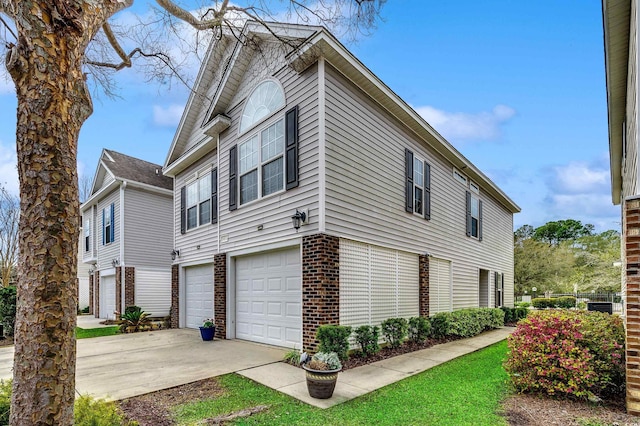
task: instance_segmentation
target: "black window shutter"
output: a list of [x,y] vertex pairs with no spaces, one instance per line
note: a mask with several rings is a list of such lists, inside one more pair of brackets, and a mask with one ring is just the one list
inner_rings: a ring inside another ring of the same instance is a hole
[[413,202],[414,204],[413,197],[414,186],[413,177],[413,154],[410,150],[405,148],[405,192],[406,204],[405,208],[407,212],[413,213],[414,209]]
[[298,187],[299,183],[298,156],[298,105],[286,112],[285,119],[285,129],[286,151],[285,157],[286,177],[286,190]]
[[180,190],[180,230],[181,234],[185,234],[186,232],[186,186],[182,186]]
[[211,220],[212,224],[218,223],[218,172],[217,168],[213,168],[211,174]]
[[430,166],[426,161],[424,164],[424,215],[425,219],[430,220],[431,216],[431,189],[430,185],[431,181],[431,171]]
[[500,295],[499,291],[500,279],[500,275],[498,272],[494,272],[494,307],[499,307],[499,301]]
[[102,209],[102,245],[105,245],[106,243],[106,232],[105,213],[105,209]]
[[468,191],[466,191],[466,234],[467,236],[471,236],[472,221],[471,214],[471,193]]
[[111,212],[110,225],[110,242],[114,242],[115,238],[115,214],[114,203],[112,203],[110,207]]
[[232,147],[229,151],[229,210],[233,211],[237,209],[238,190],[237,179],[237,171],[238,167],[237,160],[237,145]]
[[483,237],[483,204],[482,200],[479,200],[479,204],[478,208],[479,208],[478,229],[478,237],[479,241],[482,241]]

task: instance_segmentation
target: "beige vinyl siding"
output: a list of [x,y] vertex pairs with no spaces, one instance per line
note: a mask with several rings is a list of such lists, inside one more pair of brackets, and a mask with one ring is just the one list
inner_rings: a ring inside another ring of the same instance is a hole
[[128,186],[124,190],[124,205],[125,209],[124,236],[125,241],[123,262],[128,266],[163,267],[168,267],[171,263],[170,255],[173,248],[173,201],[171,195],[163,195]]
[[[231,147],[243,142],[251,133],[238,137],[238,128],[243,104],[239,104],[227,113],[232,120],[232,126],[221,135],[220,146],[219,192],[220,214],[220,230],[221,252],[281,241],[308,234],[316,234],[318,227],[318,129],[317,76],[316,65],[299,75],[289,68],[281,69],[274,77],[280,81],[284,89],[287,104],[284,109],[265,121],[267,123],[284,116],[285,112],[297,105],[299,109],[298,123],[299,127],[299,186],[290,190],[277,193],[243,205],[239,205],[237,210],[229,212],[229,151]],[[303,226],[297,234],[291,223],[291,217],[297,209],[309,209],[309,224]],[[256,86],[260,81],[246,81]],[[263,127],[259,124],[257,130]],[[260,224],[262,229],[258,230]]]
[[[427,252],[438,258],[451,259],[453,274],[453,309],[479,305],[479,268],[505,273],[506,305],[513,304],[513,216],[509,211],[480,189],[480,198],[483,202],[483,242],[466,236],[466,222],[465,187],[452,177],[452,165],[431,148],[404,131],[402,125],[387,114],[331,66],[326,66],[326,231],[342,237],[420,254]],[[431,164],[431,220],[405,212],[405,147]]]
[[638,174],[638,138],[637,115],[638,115],[637,104],[638,95],[637,90],[637,67],[638,63],[637,48],[638,39],[637,28],[637,2],[631,1],[629,51],[629,55],[626,106],[626,132],[624,136],[626,139],[626,152],[623,152],[622,177],[622,194],[623,198],[631,196],[638,195],[638,180],[640,177]]
[[[180,258],[175,261],[180,262],[212,258],[218,251],[218,225],[209,223],[187,230],[185,234],[181,234],[181,224],[180,220],[181,208],[181,188],[194,181],[198,172],[202,175],[209,173],[217,164],[217,159],[216,152],[213,151],[192,165],[183,172],[176,176],[174,187],[174,194],[173,207],[174,213],[172,217],[175,240],[175,248],[180,250]],[[219,186],[223,184],[219,176],[218,180]]]
[[[104,198],[98,201],[97,205],[96,220],[95,218],[97,232],[94,239],[97,249],[97,260],[99,269],[112,268],[111,260],[120,258],[120,246],[121,242],[120,227],[120,207],[119,188],[116,188]],[[103,245],[103,235],[102,210],[109,207],[111,203],[114,203],[114,241],[106,245]]]
[[135,304],[154,317],[163,317],[170,315],[171,295],[171,272],[169,268],[159,269],[135,267]]

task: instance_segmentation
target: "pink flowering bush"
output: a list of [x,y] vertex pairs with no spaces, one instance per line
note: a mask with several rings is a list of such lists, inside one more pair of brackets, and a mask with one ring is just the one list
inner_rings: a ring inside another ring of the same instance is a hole
[[619,317],[598,312],[559,310],[533,311],[527,318],[519,322],[517,327],[508,340],[509,353],[504,365],[516,390],[522,392],[544,393],[550,395],[589,399],[608,397],[624,391],[625,370],[624,347],[624,331],[622,321]]

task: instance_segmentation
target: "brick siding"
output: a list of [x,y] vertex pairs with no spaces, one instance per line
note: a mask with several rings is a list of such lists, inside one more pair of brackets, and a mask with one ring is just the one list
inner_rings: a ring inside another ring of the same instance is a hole
[[94,278],[93,274],[90,274],[89,277],[89,314],[93,314],[94,310],[93,308],[94,306]]
[[[122,267],[116,267],[115,278],[115,310],[121,313],[123,312],[122,305],[122,275],[121,273]],[[109,315],[110,313],[106,313]]]
[[170,328],[179,328],[179,265],[172,265],[171,272],[171,296],[170,319]]
[[214,314],[216,329],[215,334],[215,338],[226,339],[226,320],[227,316],[226,307],[226,296],[227,258],[226,253],[219,253],[214,256]]
[[315,338],[317,329],[320,325],[330,324],[339,325],[339,237],[322,234],[316,234],[302,237],[302,324],[303,340],[302,345],[304,349],[313,352],[317,351],[318,343]]
[[94,287],[95,302],[94,307],[94,316],[97,318],[101,317],[100,316],[100,272],[96,271],[94,274],[95,279],[94,277],[95,282]]
[[626,393],[627,411],[633,415],[640,415],[640,199],[630,199],[625,201],[623,219],[624,223],[623,230],[623,249],[626,269],[625,273],[626,277],[625,319],[626,325]]
[[129,306],[135,305],[135,267],[125,267],[125,308]]
[[419,315],[423,317],[429,317],[429,255],[419,255]]

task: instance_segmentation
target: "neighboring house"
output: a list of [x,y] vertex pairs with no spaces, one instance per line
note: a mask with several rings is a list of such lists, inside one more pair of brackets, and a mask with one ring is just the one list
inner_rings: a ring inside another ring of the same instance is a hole
[[164,317],[170,314],[171,281],[170,276],[173,227],[173,183],[171,178],[162,175],[161,166],[109,150],[103,149],[89,197],[81,207],[83,227],[83,232],[79,249],[84,263],[91,265],[90,286],[90,306],[96,318],[115,319],[114,311],[123,312],[126,306],[137,305],[155,317]]
[[626,360],[627,412],[640,416],[640,191],[638,167],[639,143],[638,114],[638,86],[637,82],[639,61],[638,48],[638,30],[639,13],[637,0],[603,0],[603,13],[605,60],[609,131],[609,144],[612,196],[613,204],[621,206],[622,218],[622,234],[621,243],[623,268],[622,279],[623,309],[626,332]]
[[[388,318],[418,316],[467,307],[513,305],[513,215],[519,207],[361,63],[324,28],[272,23],[273,34],[254,22],[245,25],[241,44],[235,37],[224,35],[210,46],[164,165],[164,174],[174,177],[175,253],[172,276],[172,326],[196,328],[204,318],[215,317],[217,337],[243,339],[280,346],[316,349],[315,333],[319,324],[374,325]],[[290,41],[286,49],[274,35]]]
[[84,241],[84,234],[81,226],[79,234],[78,257],[77,267],[78,291],[78,308],[81,310],[90,307],[89,297],[90,295],[89,284],[90,280],[89,277],[91,265],[83,262],[84,253],[82,249]]

